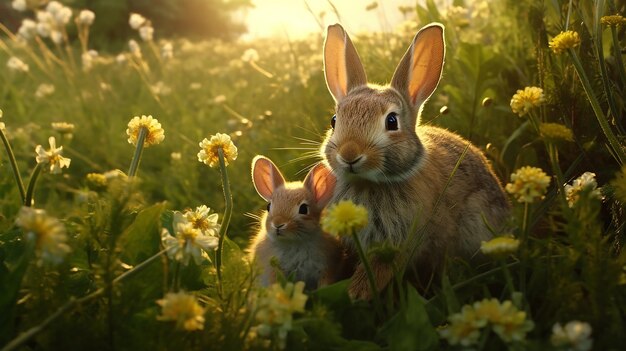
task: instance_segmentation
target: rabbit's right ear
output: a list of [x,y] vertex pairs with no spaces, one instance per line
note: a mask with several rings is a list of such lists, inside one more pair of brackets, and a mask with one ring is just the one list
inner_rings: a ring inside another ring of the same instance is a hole
[[358,86],[367,84],[367,78],[360,59],[356,50],[352,42],[342,26],[337,23],[328,27],[326,39],[324,45],[324,68],[327,86],[334,99],[337,102],[347,95],[349,91]]
[[309,172],[305,178],[304,183],[305,187],[310,191],[319,207],[324,208],[332,198],[336,184],[336,178],[329,169],[322,163],[317,163]]
[[271,160],[263,156],[258,155],[252,160],[252,178],[255,189],[260,196],[267,201],[270,201],[274,190],[285,183],[285,179],[279,170]]

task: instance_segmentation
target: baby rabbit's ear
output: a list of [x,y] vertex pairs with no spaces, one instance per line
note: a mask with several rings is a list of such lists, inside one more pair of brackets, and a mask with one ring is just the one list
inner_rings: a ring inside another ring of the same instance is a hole
[[285,183],[284,177],[279,170],[271,160],[263,156],[258,155],[252,160],[252,177],[253,183],[258,194],[267,201],[270,201],[274,190]]
[[315,202],[316,202],[319,208],[325,207],[332,197],[333,195],[336,183],[336,178],[332,173],[323,163],[319,163],[310,170],[304,181],[304,186],[313,194]]
[[367,83],[366,75],[357,52],[349,37],[341,25],[337,24],[328,27],[327,32],[327,36],[324,45],[324,67],[326,80],[329,91],[337,102],[347,95],[349,91],[356,87]]
[[438,84],[441,77],[445,54],[444,31],[444,25],[437,23],[433,23],[421,29],[416,35],[413,42],[397,67],[392,79],[391,86],[406,96],[417,110],[427,100],[434,91]]

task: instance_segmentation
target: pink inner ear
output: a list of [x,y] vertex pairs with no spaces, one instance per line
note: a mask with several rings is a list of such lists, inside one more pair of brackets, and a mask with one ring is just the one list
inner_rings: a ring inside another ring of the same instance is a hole
[[336,182],[336,177],[322,164],[318,164],[310,171],[305,180],[305,184],[309,189],[313,195],[319,207],[324,207],[332,197]]
[[276,166],[268,159],[260,156],[259,158],[255,159],[253,166],[253,182],[258,194],[268,202],[270,200],[275,189],[284,183],[284,178]]

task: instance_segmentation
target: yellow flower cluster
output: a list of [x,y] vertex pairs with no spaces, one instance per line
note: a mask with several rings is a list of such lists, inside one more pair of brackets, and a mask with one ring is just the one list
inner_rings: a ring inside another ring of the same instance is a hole
[[322,229],[326,232],[338,236],[350,235],[365,227],[368,222],[368,213],[365,207],[355,204],[349,200],[343,200],[328,207],[324,212],[321,221]]
[[580,45],[580,38],[578,33],[574,31],[566,31],[560,33],[556,36],[549,42],[549,46],[555,54],[560,54],[570,48],[574,48]]
[[233,143],[229,135],[221,133],[217,133],[216,135],[211,136],[210,140],[206,138],[201,142],[199,144],[201,150],[197,155],[199,161],[211,167],[219,166],[219,157],[218,150],[222,148],[225,164],[226,166],[238,157],[238,149]]
[[609,26],[614,26],[625,25],[626,23],[626,18],[620,15],[608,15],[610,16],[605,16],[601,17],[601,24]]
[[591,196],[599,199],[603,198],[600,189],[597,188],[597,182],[595,178],[595,173],[589,172],[585,172],[579,177],[574,180],[571,185],[567,183],[564,187],[566,198],[568,202],[569,207],[573,207],[575,203],[579,200],[581,191],[587,188],[591,190]]
[[573,142],[573,134],[572,130],[561,124],[557,123],[541,123],[539,127],[540,135],[544,138],[548,140],[555,141],[566,141]]
[[451,315],[448,319],[450,324],[439,331],[441,337],[446,339],[451,345],[455,345],[459,344],[466,347],[476,344],[481,334],[481,329],[490,326],[493,331],[506,343],[524,340],[526,333],[533,329],[534,325],[532,321],[526,319],[526,313],[517,309],[510,301],[499,302],[497,299],[486,299],[476,302],[472,305],[465,305],[460,313]]
[[543,198],[550,183],[550,177],[539,168],[526,166],[517,170],[515,173],[511,174],[511,183],[507,184],[505,188],[507,192],[511,194],[516,198],[518,202],[525,203],[530,203]]
[[273,331],[277,332],[283,349],[287,333],[292,329],[293,313],[303,313],[308,296],[303,293],[305,283],[301,281],[294,283],[287,283],[284,287],[277,282],[268,288],[265,295],[259,298],[257,308],[256,319],[259,324],[256,328],[256,332],[260,335],[266,337],[272,334]]
[[146,129],[147,133],[144,140],[144,147],[148,147],[152,145],[156,145],[160,143],[165,139],[164,130],[158,120],[149,115],[149,116],[142,115],[141,117],[135,116],[128,124],[126,132],[128,136],[128,142],[136,146],[138,141],[139,135],[142,128]]
[[74,124],[65,122],[55,122],[51,123],[51,125],[54,131],[56,131],[60,133],[61,134],[70,134],[74,132],[75,126]]
[[50,173],[55,174],[61,173],[61,168],[69,168],[71,161],[71,159],[62,156],[63,147],[56,148],[56,141],[54,137],[50,137],[49,140],[50,150],[45,150],[41,145],[37,145],[35,150],[37,155],[36,158],[36,162],[45,166],[49,166]]
[[539,106],[545,102],[545,97],[542,88],[532,86],[530,87],[526,87],[522,90],[517,90],[516,94],[514,94],[510,102],[511,109],[515,113],[520,117],[521,117],[528,113],[531,109]]
[[592,328],[588,323],[575,320],[569,322],[563,327],[560,323],[556,323],[553,327],[553,331],[551,337],[551,342],[553,346],[569,350],[582,351],[587,351],[592,349],[593,343],[593,339],[591,338]]
[[482,240],[480,249],[482,253],[496,258],[505,257],[509,254],[516,252],[520,244],[519,240],[515,239],[511,237],[503,237],[505,236],[495,238],[487,242],[483,241]]
[[[175,232],[173,236],[167,229],[163,229],[161,235],[162,242],[165,247],[170,258],[181,262],[186,266],[193,257],[195,264],[200,264],[206,256],[203,252],[207,253],[216,248],[219,240],[216,234],[220,227],[217,223],[217,215],[208,215],[209,210],[205,205],[206,211],[202,208],[198,214],[194,212],[183,214],[179,212],[174,212],[173,228]],[[192,223],[188,218],[196,219]]]
[[70,252],[70,247],[66,244],[67,238],[65,227],[58,219],[48,216],[44,210],[27,207],[22,207],[20,210],[16,220],[16,225],[23,230],[26,240],[35,242],[35,246],[42,262],[56,264],[61,263],[66,254]]
[[179,292],[177,293],[168,293],[164,298],[157,301],[157,302],[162,308],[162,314],[156,318],[162,321],[175,321],[177,329],[182,329],[188,331],[203,330],[205,321],[204,314],[205,310],[200,306],[195,296],[184,292]]

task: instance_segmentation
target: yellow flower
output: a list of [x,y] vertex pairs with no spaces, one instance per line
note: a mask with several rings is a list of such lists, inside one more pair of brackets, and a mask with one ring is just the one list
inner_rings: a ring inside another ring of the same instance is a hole
[[556,36],[549,42],[549,46],[555,54],[559,54],[571,48],[577,47],[580,43],[580,38],[578,33],[574,31],[566,31],[560,33]]
[[203,234],[213,236],[217,236],[220,229],[220,224],[217,223],[218,219],[218,214],[214,213],[210,214],[211,209],[204,205],[198,207],[193,211],[188,210],[183,213],[184,218],[189,222],[190,222],[195,229],[199,229]]
[[193,258],[195,263],[199,265],[206,256],[202,252],[208,252],[216,248],[219,240],[214,229],[204,232],[199,228],[195,227],[193,223],[188,220],[184,215],[179,212],[174,212],[173,226],[176,236],[172,236],[167,229],[162,229],[161,238],[163,244],[167,249],[167,253],[170,258],[181,262],[186,266],[189,262],[190,258]]
[[517,170],[515,173],[511,174],[511,183],[507,184],[505,188],[507,192],[516,197],[517,201],[523,203],[531,203],[539,199],[543,199],[545,193],[550,183],[550,177],[539,168],[526,166]]
[[221,133],[217,133],[216,135],[211,136],[210,140],[206,138],[201,142],[199,144],[201,150],[197,155],[199,161],[211,167],[216,167],[219,163],[218,149],[222,149],[225,163],[227,165],[238,157],[238,152],[237,148],[233,143],[229,135]]
[[259,324],[256,328],[258,334],[266,337],[270,335],[274,332],[278,334],[279,340],[283,349],[287,334],[292,328],[293,314],[304,312],[306,302],[308,298],[303,292],[305,286],[304,282],[300,281],[294,284],[290,282],[283,287],[280,283],[275,283],[266,290],[264,295],[259,298],[257,307],[256,320]]
[[457,345],[459,344],[466,347],[476,344],[480,337],[482,328],[486,325],[486,320],[478,318],[472,306],[465,305],[460,313],[456,313],[448,317],[449,325],[440,330],[439,331],[440,337],[446,339],[450,345]]
[[559,141],[561,140],[566,141],[573,142],[573,134],[572,130],[561,124],[555,123],[541,123],[539,127],[540,135],[546,139],[554,141]]
[[349,200],[342,200],[337,203],[332,205],[325,210],[321,221],[322,229],[326,232],[337,236],[350,235],[363,228],[368,224],[368,213],[365,207],[355,204]]
[[162,314],[156,318],[162,321],[175,321],[177,329],[183,329],[188,331],[203,330],[205,319],[203,315],[205,311],[199,304],[195,296],[184,292],[179,292],[177,293],[168,293],[164,298],[157,301],[157,302],[162,308]]
[[73,132],[75,128],[75,125],[71,123],[63,122],[55,122],[51,123],[51,125],[54,131],[56,131],[62,134],[68,134]]
[[494,332],[505,342],[520,341],[524,339],[527,332],[533,329],[534,325],[532,321],[526,320],[526,313],[518,310],[509,300],[500,303],[497,299],[493,298],[476,302],[472,305],[478,319],[482,319],[491,325]]
[[106,187],[108,183],[107,177],[103,174],[99,173],[89,173],[86,175],[86,179],[88,183],[92,188],[97,189],[101,189]]
[[129,137],[128,142],[134,145],[137,145],[139,134],[142,128],[146,128],[147,132],[144,142],[144,147],[148,147],[152,145],[156,145],[160,143],[164,140],[164,131],[157,119],[154,119],[151,115],[147,116],[143,115],[140,117],[136,116],[129,122],[126,132]]
[[515,239],[511,237],[498,237],[486,242],[482,240],[480,249],[482,253],[494,257],[503,257],[516,252],[520,244],[519,240]]
[[516,94],[514,94],[511,100],[510,105],[514,113],[518,114],[519,117],[521,117],[528,113],[531,109],[539,106],[545,102],[544,92],[542,88],[532,86],[530,87],[525,87],[524,90],[517,90]]
[[556,323],[553,327],[553,332],[551,338],[551,342],[553,346],[561,348],[566,348],[573,351],[587,351],[592,349],[593,343],[593,339],[591,338],[592,328],[588,323],[575,320],[569,322],[563,327],[560,323]]
[[48,216],[44,210],[27,207],[22,207],[19,212],[16,223],[24,232],[27,241],[35,241],[35,246],[43,262],[48,262],[54,264],[61,263],[66,254],[70,252],[70,247],[66,244],[67,238],[65,227],[58,219]]
[[615,178],[609,183],[614,189],[614,195],[616,199],[625,204],[626,204],[626,165],[622,167],[621,171],[616,174]]
[[600,189],[597,188],[597,182],[595,178],[595,173],[589,172],[585,172],[579,177],[574,180],[571,185],[567,184],[563,187],[565,192],[569,207],[573,207],[580,197],[580,193],[583,189],[588,188],[591,190],[591,196],[599,199],[603,198]]
[[626,24],[626,18],[620,15],[608,15],[610,16],[605,16],[601,17],[601,24],[609,26],[616,26],[616,27],[620,25]]
[[37,154],[36,158],[36,162],[45,166],[49,164],[49,171],[53,174],[57,174],[61,172],[61,168],[68,168],[70,165],[71,159],[63,157],[62,156],[63,147],[56,148],[56,141],[54,137],[49,137],[50,150],[45,150],[41,145],[37,145],[35,150]]

